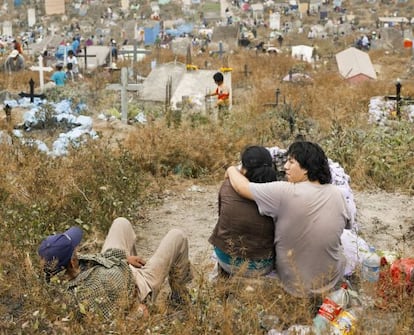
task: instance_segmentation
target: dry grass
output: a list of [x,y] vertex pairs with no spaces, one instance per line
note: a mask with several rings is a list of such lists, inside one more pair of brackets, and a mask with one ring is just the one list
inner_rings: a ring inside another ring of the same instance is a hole
[[[394,79],[401,77],[410,59],[405,55],[385,55],[380,52],[372,52],[373,60],[382,66],[381,79],[356,86],[347,85],[338,75],[332,60],[316,69],[283,55],[257,55],[252,51],[239,51],[229,56],[229,64],[233,69],[234,106],[230,118],[220,127],[207,119],[182,117],[181,122],[170,124],[163,113],[148,111],[149,124],[110,129],[109,125],[100,129],[102,140],[90,142],[82,148],[75,149],[66,157],[51,158],[15,141],[13,145],[1,144],[0,149],[0,200],[2,204],[0,214],[2,247],[0,251],[0,334],[79,334],[83,333],[100,334],[112,332],[120,334],[263,334],[259,321],[260,313],[277,315],[283,325],[309,323],[312,316],[310,301],[298,300],[288,296],[273,282],[249,284],[236,279],[229,283],[213,285],[204,280],[206,269],[199,269],[192,291],[195,302],[183,313],[176,313],[162,303],[154,306],[149,321],[116,319],[112,328],[93,318],[80,323],[65,320],[71,315],[70,307],[62,304],[57,293],[46,289],[43,283],[35,250],[41,238],[47,234],[64,229],[76,222],[84,227],[90,240],[102,238],[114,216],[124,215],[136,223],[145,219],[145,206],[158,202],[163,188],[193,177],[198,182],[216,182],[222,179],[224,166],[238,161],[240,150],[247,144],[286,147],[299,132],[311,140],[320,142],[332,159],[339,162],[351,176],[353,188],[379,187],[389,191],[414,193],[414,149],[413,124],[405,121],[397,122],[382,128],[367,123],[369,98],[376,95],[394,94]],[[89,115],[94,116],[117,105],[118,98],[102,90],[106,82],[118,80],[101,72],[86,77],[83,84],[52,93],[58,98],[67,97],[87,103]],[[397,310],[402,316],[394,334],[409,334],[413,328],[412,297]],[[18,78],[0,75],[0,87],[15,93],[25,89],[32,74],[24,73]],[[309,73],[314,79],[313,84],[288,84],[280,81],[292,69]],[[200,66],[207,59],[213,69],[222,66],[220,59],[198,57],[193,62]],[[171,61],[176,57],[168,51],[160,50],[158,62]],[[263,105],[274,101],[276,88],[281,90],[280,106],[276,108]],[[403,87],[403,96],[414,95],[414,85],[406,80]],[[147,60],[135,66],[141,75],[148,74],[150,67]],[[366,325],[361,325],[355,334],[376,334]],[[0,129],[9,133],[12,127],[2,119]],[[252,73],[246,79],[242,72],[246,63]],[[289,130],[289,116],[296,120],[293,133]],[[320,50],[333,51],[333,46],[320,44]],[[253,286],[254,292],[245,289],[247,285]],[[104,137],[111,130],[111,138]],[[366,311],[378,315],[380,311]]]

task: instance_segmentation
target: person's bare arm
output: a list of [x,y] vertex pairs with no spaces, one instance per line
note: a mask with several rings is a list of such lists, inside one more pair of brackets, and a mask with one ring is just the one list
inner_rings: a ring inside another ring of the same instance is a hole
[[234,166],[232,166],[227,169],[226,174],[229,179],[232,186],[237,193],[243,197],[252,200],[254,200],[253,195],[250,190],[249,185],[249,180]]

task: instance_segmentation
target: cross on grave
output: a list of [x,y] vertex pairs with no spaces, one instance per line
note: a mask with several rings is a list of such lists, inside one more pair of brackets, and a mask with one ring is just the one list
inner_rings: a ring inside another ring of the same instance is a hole
[[30,93],[19,92],[21,93],[17,94],[21,97],[30,97],[30,102],[32,103],[34,102],[34,98],[37,97],[43,99],[45,99],[45,95],[43,94],[34,94],[34,85],[35,83],[33,79],[31,78],[29,82],[30,89]]
[[128,71],[126,67],[122,67],[124,68],[121,68],[121,84],[111,84],[106,87],[106,89],[120,91],[121,93],[121,118],[122,122],[127,123],[128,110],[127,109],[128,105],[127,100],[127,91],[139,91],[142,86],[142,84],[128,84]]
[[11,120],[11,115],[12,107],[10,105],[6,104],[3,109],[6,115],[6,120],[9,124]]
[[53,71],[54,70],[50,67],[44,67],[43,64],[43,58],[40,54],[38,60],[39,65],[37,66],[32,66],[31,65],[30,70],[34,71],[38,71],[39,73],[40,91],[43,92],[44,86],[44,71],[49,72]]
[[280,90],[278,87],[275,92],[275,103],[267,103],[263,105],[266,106],[271,106],[275,107],[278,106],[279,102]]
[[219,43],[219,50],[215,51],[211,51],[212,54],[218,54],[220,59],[221,59],[223,55],[226,51],[224,51],[223,46],[223,44],[221,40]]
[[245,78],[246,78],[253,72],[248,70],[248,66],[246,63],[244,66],[244,70],[241,72],[243,73]]
[[408,96],[404,97],[401,94],[402,84],[400,79],[398,78],[395,83],[396,93],[395,95],[387,95],[384,97],[388,100],[394,100],[396,101],[395,106],[395,116],[399,119],[397,120],[401,120],[402,115],[401,114],[401,109],[403,105],[413,105],[414,103],[414,98]]
[[133,46],[133,50],[120,50],[118,51],[118,55],[125,55],[132,54],[133,56],[133,62],[136,63],[138,59],[138,55],[141,54],[146,54],[144,55],[151,54],[151,52],[150,50],[142,49],[138,49],[138,45],[136,41]]
[[83,49],[83,54],[79,54],[76,56],[83,57],[84,59],[84,70],[87,71],[87,58],[95,57],[96,59],[97,55],[88,55],[87,52],[87,48],[85,45]]

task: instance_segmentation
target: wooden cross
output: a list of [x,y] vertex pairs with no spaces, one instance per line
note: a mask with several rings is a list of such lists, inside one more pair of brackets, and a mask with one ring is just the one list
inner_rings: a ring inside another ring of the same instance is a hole
[[84,68],[86,72],[87,69],[87,58],[94,57],[95,57],[96,59],[97,55],[88,55],[87,52],[87,48],[85,45],[83,49],[83,54],[81,55],[79,55],[79,57],[83,57],[84,59]]
[[127,110],[128,105],[127,100],[127,91],[139,91],[142,86],[142,84],[128,84],[128,71],[126,67],[122,67],[124,68],[121,68],[121,84],[111,84],[106,87],[106,89],[120,91],[121,93],[121,118],[122,122],[127,123],[128,113],[128,108]]
[[19,92],[21,93],[17,94],[21,97],[30,97],[30,102],[32,103],[34,102],[34,98],[37,97],[42,98],[40,99],[45,99],[45,95],[43,94],[34,94],[34,85],[35,83],[33,79],[31,78],[29,82],[30,88],[30,93]]
[[223,48],[223,44],[221,40],[219,43],[219,50],[215,51],[211,51],[211,53],[216,54],[217,52],[217,55],[218,53],[220,60],[225,52]]
[[252,72],[248,70],[248,66],[246,63],[244,66],[244,70],[242,72],[244,75],[246,79]]
[[267,103],[263,105],[267,106],[278,106],[279,102],[280,90],[278,87],[275,92],[275,102],[273,103]]
[[40,65],[36,66],[32,66],[31,65],[30,70],[34,71],[38,71],[39,73],[40,91],[43,92],[44,86],[44,71],[49,72],[53,71],[53,68],[49,67],[44,67],[43,64],[43,57],[40,55],[39,54],[38,63]]

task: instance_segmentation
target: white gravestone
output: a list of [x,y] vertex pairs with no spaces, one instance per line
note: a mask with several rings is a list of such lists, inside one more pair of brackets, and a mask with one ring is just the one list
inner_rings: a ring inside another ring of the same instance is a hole
[[35,9],[33,8],[29,8],[28,11],[28,26],[31,27],[35,26],[36,22],[36,20]]
[[2,29],[3,31],[3,36],[8,36],[6,37],[13,36],[12,26],[12,22],[10,21],[5,21],[4,20]]
[[121,9],[125,11],[129,9],[129,0],[121,0]]
[[274,12],[276,13],[272,13],[269,17],[269,23],[270,29],[275,30],[280,30],[280,13],[278,12]]

